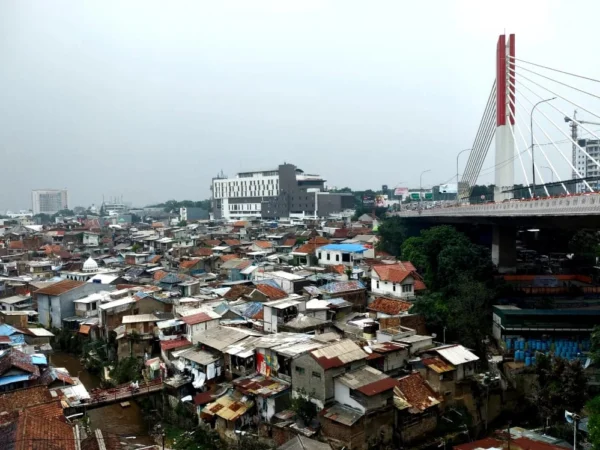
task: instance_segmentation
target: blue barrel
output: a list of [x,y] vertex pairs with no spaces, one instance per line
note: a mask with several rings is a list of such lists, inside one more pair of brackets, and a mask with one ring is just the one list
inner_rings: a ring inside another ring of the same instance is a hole
[[508,350],[510,350],[512,346],[512,341],[509,337],[507,340],[506,338],[506,346]]
[[536,357],[532,357],[531,360],[531,364],[534,365],[536,364]]
[[526,357],[525,360],[525,366],[530,366],[531,364],[531,359],[530,357]]

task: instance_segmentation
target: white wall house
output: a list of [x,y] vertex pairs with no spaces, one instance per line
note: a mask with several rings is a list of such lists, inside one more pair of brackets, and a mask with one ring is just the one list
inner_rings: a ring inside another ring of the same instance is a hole
[[408,264],[400,262],[396,264],[386,264],[374,266],[371,272],[371,290],[374,294],[388,296],[392,296],[402,298],[411,298],[415,296],[415,286],[418,276],[412,268],[412,264],[407,268]]
[[218,327],[220,316],[213,312],[207,311],[205,312],[199,312],[182,317],[181,320],[185,323],[186,331],[186,338],[193,344],[198,344],[198,335],[206,330]]
[[270,333],[277,333],[279,326],[284,324],[297,317],[299,313],[304,313],[306,309],[306,301],[300,296],[295,295],[284,299],[268,302],[264,304],[263,317],[264,315],[263,323],[264,331]]
[[330,244],[319,248],[315,252],[319,261],[319,265],[343,265],[351,267],[353,266],[364,258],[364,252],[368,249],[360,244]]

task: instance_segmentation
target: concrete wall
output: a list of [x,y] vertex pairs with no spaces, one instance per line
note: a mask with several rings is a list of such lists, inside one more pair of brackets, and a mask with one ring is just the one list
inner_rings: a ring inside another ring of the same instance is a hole
[[[379,280],[375,278],[371,278],[371,289],[374,294],[378,294],[388,296],[393,296],[403,298],[410,298],[414,297],[414,279],[412,276],[408,276],[402,283],[395,283],[383,281]],[[403,292],[403,285],[406,285],[410,290],[407,292]]]
[[334,382],[335,400],[339,403],[359,410],[366,413],[366,407],[350,396],[350,389],[345,385],[338,380],[340,379],[335,379]]
[[219,324],[219,319],[209,321],[192,325],[186,325],[186,336],[188,340],[194,344],[198,344],[198,336],[201,332],[217,327]]

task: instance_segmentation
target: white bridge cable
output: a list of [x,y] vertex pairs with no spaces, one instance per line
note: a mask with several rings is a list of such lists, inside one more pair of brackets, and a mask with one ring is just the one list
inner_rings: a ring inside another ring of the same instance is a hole
[[565,83],[555,79],[549,77],[521,66],[513,64],[513,66],[533,74],[539,76],[548,80],[569,88],[577,91],[581,93],[589,95],[598,99],[600,99],[600,96],[583,90]]
[[[541,88],[561,99],[584,111],[585,111],[594,116],[600,119],[600,115],[599,115],[572,101],[549,89],[525,76],[521,73],[519,73],[519,77],[517,79],[520,83],[522,78]],[[513,70],[513,74],[515,73]],[[564,115],[568,117],[568,115]]]
[[496,108],[494,106],[496,98],[496,82],[494,81],[480,123],[472,148],[472,150],[464,170],[462,181],[466,180],[470,186],[469,180],[477,160],[480,156],[481,150],[480,146],[484,135],[488,132],[489,122],[493,117],[489,115]]
[[[553,121],[542,111],[539,112],[558,129],[571,143],[575,145],[590,159],[600,168],[600,163],[596,160],[582,147],[576,142],[560,127]],[[575,123],[594,136],[595,138],[600,140],[600,137],[586,127],[580,122],[575,119],[570,119]],[[548,102],[548,105],[563,115],[563,116],[568,117],[568,114],[565,113],[552,104],[552,102]],[[536,93],[526,85],[521,82],[520,83],[523,87],[531,92],[540,99],[544,99],[540,95]],[[533,102],[532,102],[524,96],[523,96],[529,103],[533,105]],[[510,84],[514,87],[512,83]]]
[[[478,145],[474,149],[475,153],[472,160],[470,159],[463,175],[463,181],[466,181],[469,186],[470,187],[477,178],[481,169],[495,132],[494,117],[490,116],[481,135],[478,138]],[[489,109],[494,110],[495,106]]]
[[466,165],[461,182],[467,182],[469,189],[472,184],[473,178],[477,178],[476,173],[480,171],[485,156],[481,156],[488,152],[485,147],[485,143],[488,139],[490,131],[496,132],[493,126],[496,100],[496,83],[494,80],[486,106],[472,148],[472,150]]
[[[526,184],[528,187],[529,193],[531,198],[533,198],[532,191],[531,187],[529,187],[529,182],[526,170],[522,159],[521,152],[518,152],[518,148],[516,148],[517,153],[520,164],[522,169]],[[513,142],[517,141],[514,131],[515,124],[518,125],[512,111],[512,108],[507,108],[511,111],[509,117],[509,122],[508,126],[512,134]],[[510,120],[512,117],[514,124],[510,124]],[[512,100],[509,95],[508,97],[512,105]]]
[[[517,126],[517,130],[521,138],[526,149],[529,153],[531,160],[534,161],[533,152],[534,150],[528,145],[517,120],[513,115],[513,119]],[[540,150],[546,161],[550,165],[551,171],[555,174],[557,179],[560,180],[560,176],[554,167],[544,150],[540,146]],[[548,197],[550,195],[548,190],[545,184],[542,174],[538,165],[534,163],[534,167],[537,172],[539,178],[544,185],[544,189]],[[509,85],[509,91],[513,96],[509,96],[509,101],[514,109],[516,115],[517,106],[512,98],[516,99],[516,95],[514,91],[510,89]],[[561,183],[564,190],[568,194],[569,192],[564,183]],[[527,125],[525,126],[531,133],[531,131]]]
[[[582,181],[591,192],[594,192],[590,185],[587,182],[581,174],[573,165],[569,158],[568,159],[555,143],[553,143],[554,146],[559,153],[565,160],[573,170],[582,180]],[[549,141],[553,141],[552,140],[543,127],[541,127],[537,120],[533,119],[533,121],[540,129],[544,134]],[[552,122],[554,126],[573,142],[565,132],[552,121],[540,110],[540,113],[545,117]],[[527,100],[530,105],[535,105],[525,95],[520,95]],[[534,135],[533,138],[537,146],[539,144]],[[522,103],[517,100],[517,104],[524,108]],[[509,83],[514,89],[514,84],[509,81]],[[586,154],[589,158],[589,154],[583,150]],[[574,143],[578,146],[579,148],[578,144]]]
[[[538,146],[550,168],[558,180],[560,180],[560,176],[549,158],[546,153],[536,140],[535,141]],[[533,162],[533,151],[527,142],[515,117],[514,119],[517,126],[517,130],[524,144],[529,152],[530,157]],[[539,167],[534,163],[535,168],[541,181],[545,184]],[[563,182],[560,183],[564,191],[568,194],[570,193]],[[549,192],[546,186],[544,184],[544,189],[547,196],[550,196]],[[516,100],[516,94],[509,87],[509,90],[513,95]],[[517,106],[511,99],[511,103],[515,109],[516,112]],[[525,123],[525,127],[531,134],[531,131]],[[524,112],[523,107],[520,111]]]
[[485,122],[481,124],[480,132],[476,137],[473,149],[463,175],[463,182],[466,182],[470,188],[476,180],[479,174],[495,132],[495,116],[496,102],[493,101],[488,109],[484,118]]
[[576,74],[553,68],[539,64],[516,58],[510,55],[506,56],[514,61],[517,61],[528,64],[538,67],[557,72],[568,75],[587,80],[600,83],[600,80],[589,77]]

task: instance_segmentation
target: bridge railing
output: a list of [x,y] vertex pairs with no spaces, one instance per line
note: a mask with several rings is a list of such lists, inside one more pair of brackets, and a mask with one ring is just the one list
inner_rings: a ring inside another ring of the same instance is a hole
[[586,194],[582,195],[521,201],[517,200],[500,203],[488,203],[477,205],[466,205],[418,210],[406,210],[395,214],[402,217],[413,217],[426,216],[430,217],[441,216],[493,216],[497,215],[518,216],[545,215],[573,215],[600,214],[600,194]]

